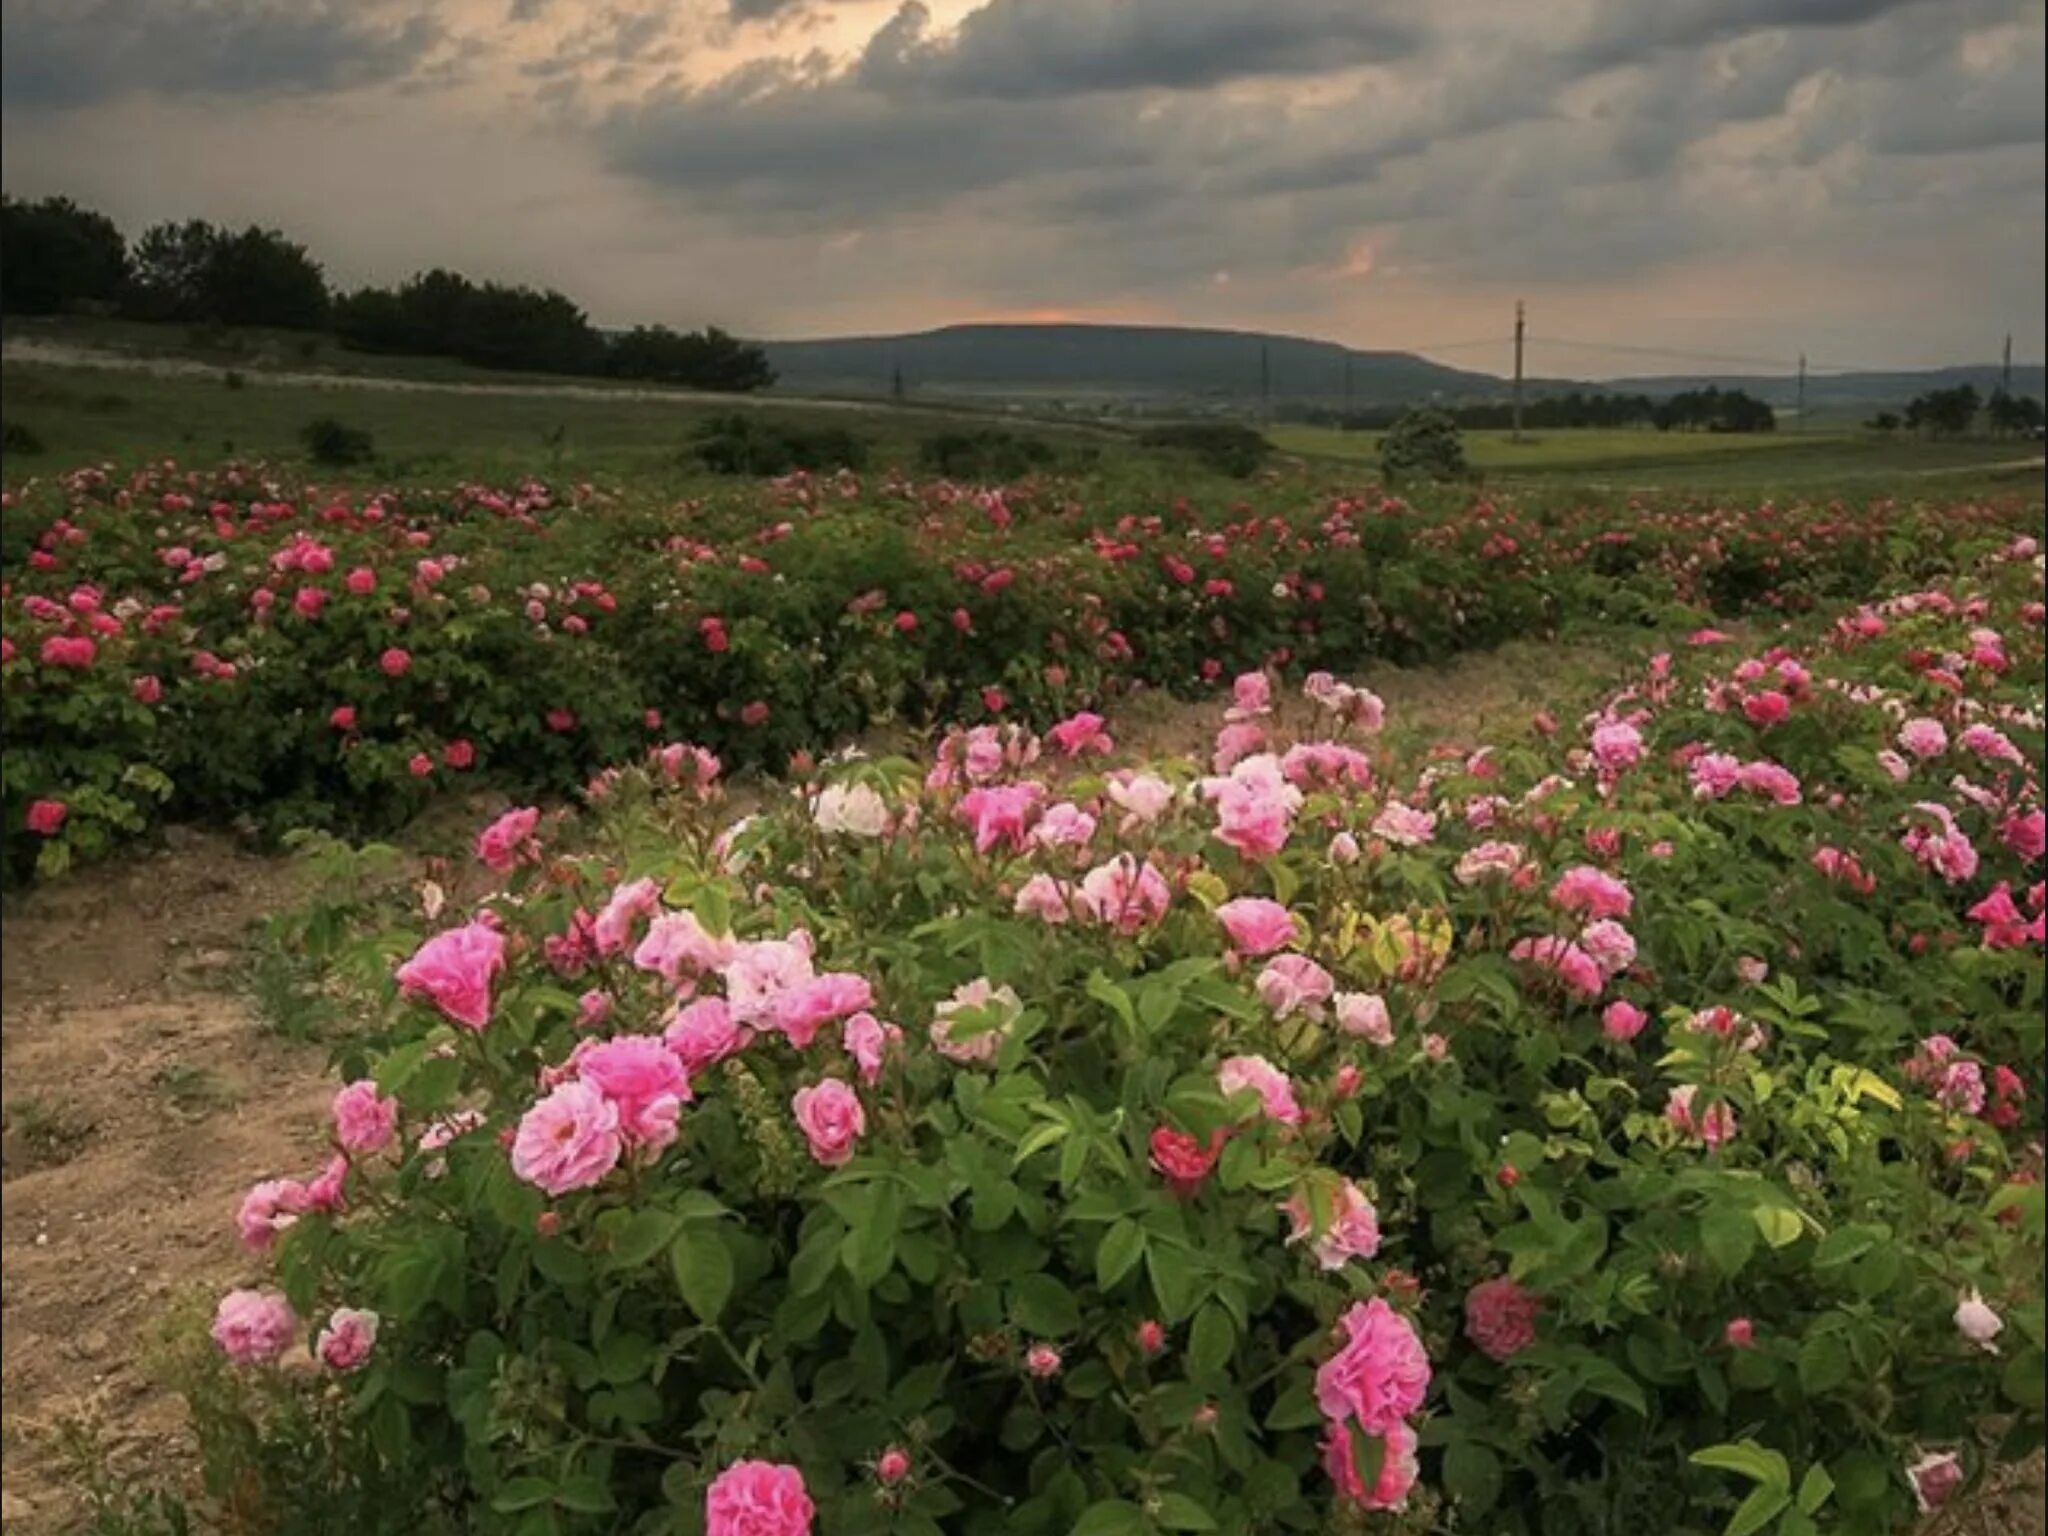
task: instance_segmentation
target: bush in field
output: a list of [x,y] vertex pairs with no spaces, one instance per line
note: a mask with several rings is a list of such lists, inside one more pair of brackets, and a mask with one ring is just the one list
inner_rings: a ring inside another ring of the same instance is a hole
[[349,467],[369,462],[374,456],[374,441],[367,431],[350,427],[331,417],[322,417],[309,422],[298,435],[313,463],[328,467]]
[[7,422],[0,426],[0,451],[10,455],[38,455],[44,451],[44,445],[38,434],[24,424],[17,422]]
[[1017,480],[1050,466],[1054,452],[1043,440],[996,429],[984,429],[969,431],[949,431],[925,437],[919,445],[919,465],[928,472],[954,479],[986,483]]
[[1140,445],[1187,454],[1212,472],[1235,478],[1248,478],[1263,466],[1272,448],[1260,432],[1239,423],[1188,423],[1157,426],[1140,433]]
[[[1897,1531],[1983,1474],[1987,1427],[2010,1457],[2039,1444],[2042,1416],[2040,578],[2023,546],[1972,585],[1860,607],[1798,647],[1659,658],[1564,741],[1538,750],[1443,751],[1412,778],[1375,747],[1380,701],[1321,674],[1282,704],[1262,673],[1239,678],[1212,761],[1117,769],[1104,720],[1080,713],[1039,737],[993,726],[948,734],[931,762],[847,760],[737,823],[721,807],[717,760],[677,743],[592,786],[592,827],[517,809],[478,837],[491,894],[362,950],[397,971],[365,1004],[381,1021],[344,1048],[333,1158],[310,1178],[256,1184],[237,1225],[275,1284],[224,1298],[212,1333],[254,1383],[298,1341],[315,1354],[296,1391],[362,1433],[322,1454],[363,1458],[363,1482],[436,1472],[387,1510],[455,1509],[473,1530],[1122,1534],[1336,1529],[1565,1534]],[[275,1483],[276,1518],[307,1497]]]
[[1450,414],[1437,408],[1423,408],[1404,413],[1384,435],[1380,445],[1381,471],[1392,484],[1413,481],[1444,481],[1464,478],[1469,472],[1461,434]]
[[784,475],[798,470],[817,472],[864,467],[868,444],[841,427],[807,427],[792,422],[764,420],[756,416],[728,415],[708,419],[700,427],[692,452],[697,462],[717,473],[759,477]]

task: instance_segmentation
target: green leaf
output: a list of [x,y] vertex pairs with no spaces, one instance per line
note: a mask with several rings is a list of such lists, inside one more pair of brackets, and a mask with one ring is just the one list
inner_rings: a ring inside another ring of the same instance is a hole
[[636,1267],[650,1259],[674,1238],[678,1225],[676,1218],[666,1211],[649,1210],[634,1213],[613,1235],[605,1267],[613,1270]]
[[1723,1532],[1723,1536],[1751,1536],[1768,1524],[1791,1504],[1791,1496],[1785,1489],[1768,1485],[1760,1485],[1754,1489],[1738,1508]]
[[554,1502],[566,1509],[580,1513],[604,1513],[615,1509],[616,1503],[607,1485],[594,1474],[578,1473],[565,1478],[553,1493]]
[[716,1231],[702,1230],[686,1233],[670,1247],[670,1262],[678,1291],[694,1313],[706,1324],[715,1323],[727,1304],[734,1286],[734,1270],[731,1255]]
[[1044,1273],[1024,1276],[1012,1282],[1010,1290],[1010,1314],[1021,1328],[1042,1336],[1055,1337],[1079,1332],[1081,1319],[1078,1302],[1069,1288],[1053,1276]]
[[1096,1252],[1096,1273],[1098,1286],[1105,1291],[1111,1288],[1135,1267],[1143,1255],[1146,1244],[1146,1233],[1136,1222],[1127,1217],[1115,1223],[1105,1234]]
[[1072,1528],[1072,1536],[1146,1536],[1147,1524],[1143,1511],[1137,1504],[1122,1499],[1110,1499],[1096,1503],[1083,1512]]
[[1801,1347],[1798,1359],[1798,1374],[1802,1389],[1809,1395],[1818,1395],[1834,1390],[1848,1379],[1852,1364],[1848,1348],[1842,1337],[1836,1333],[1815,1332],[1808,1336]]
[[1733,1278],[1746,1266],[1755,1250],[1759,1235],[1757,1228],[1748,1211],[1731,1204],[1710,1206],[1700,1221],[1702,1246],[1713,1266],[1724,1278]]
[[1323,1422],[1323,1416],[1309,1384],[1305,1380],[1289,1387],[1280,1394],[1263,1422],[1267,1428],[1279,1431],[1317,1426]]
[[2040,1349],[2029,1349],[2012,1357],[2001,1374],[2001,1389],[2009,1400],[2030,1413],[2040,1414],[2044,1405],[2044,1373],[2048,1373],[2048,1363]]
[[1734,1472],[1761,1485],[1776,1487],[1789,1493],[1791,1484],[1789,1465],[1780,1453],[1765,1449],[1751,1439],[1736,1443],[1726,1443],[1704,1448],[1691,1454],[1689,1458],[1692,1464]]
[[1759,1205],[1752,1212],[1757,1227],[1767,1243],[1774,1249],[1787,1246],[1798,1239],[1804,1229],[1797,1213],[1784,1207]]
[[555,1485],[547,1479],[531,1476],[510,1479],[492,1498],[492,1508],[499,1513],[514,1513],[546,1503],[555,1496]]
[[1219,1303],[1213,1301],[1204,1305],[1197,1315],[1191,1332],[1187,1356],[1189,1374],[1198,1379],[1220,1376],[1227,1368],[1235,1347],[1236,1335],[1235,1326],[1228,1311]]
[[1833,1494],[1835,1486],[1833,1478],[1822,1463],[1815,1462],[1809,1468],[1800,1484],[1797,1495],[1797,1508],[1802,1514],[1811,1515],[1820,1509]]
[[1159,1495],[1156,1517],[1158,1523],[1164,1530],[1203,1532],[1218,1530],[1216,1521],[1206,1508],[1184,1493],[1169,1491]]
[[1482,1514],[1493,1506],[1499,1495],[1502,1471],[1498,1456],[1489,1448],[1473,1440],[1460,1438],[1451,1442],[1446,1449],[1442,1475],[1445,1488],[1457,1501],[1466,1515]]

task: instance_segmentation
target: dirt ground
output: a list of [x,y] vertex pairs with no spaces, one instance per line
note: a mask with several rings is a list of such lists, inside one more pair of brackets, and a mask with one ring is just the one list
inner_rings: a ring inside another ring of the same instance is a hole
[[[248,853],[227,838],[175,831],[161,851],[80,873],[8,903],[0,930],[0,1097],[7,1109],[0,1219],[0,1534],[50,1536],[71,1528],[79,1509],[48,1435],[59,1418],[81,1415],[98,1426],[116,1464],[171,1469],[190,1464],[181,1407],[150,1383],[138,1349],[173,1301],[259,1278],[260,1266],[239,1248],[232,1218],[253,1180],[316,1167],[332,1088],[321,1047],[293,1044],[264,1029],[239,985],[252,923],[290,902],[297,877],[287,860]],[[1395,721],[1472,744],[1522,729],[1541,698],[1559,699],[1561,680],[1608,672],[1613,660],[1579,648],[1524,646],[1442,670],[1364,678],[1387,696]],[[1925,1536],[2018,1536],[2048,1527],[2038,1456],[1969,1508],[1933,1525]],[[1127,747],[1149,751],[1201,748],[1217,712],[1143,699],[1111,723]]]
[[60,1417],[82,1414],[100,1426],[117,1463],[161,1463],[181,1455],[182,1411],[148,1383],[137,1349],[172,1299],[195,1288],[212,1291],[256,1275],[234,1234],[234,1211],[252,1179],[309,1168],[320,1151],[326,1099],[322,1052],[266,1034],[234,987],[247,925],[285,900],[293,876],[285,862],[245,854],[223,839],[183,836],[161,853],[85,872],[9,905],[1,928],[0,1043],[4,1043],[4,1199],[0,1199],[1,1434],[5,1444],[0,1520],[9,1536],[61,1530],[74,1510],[47,1436]]

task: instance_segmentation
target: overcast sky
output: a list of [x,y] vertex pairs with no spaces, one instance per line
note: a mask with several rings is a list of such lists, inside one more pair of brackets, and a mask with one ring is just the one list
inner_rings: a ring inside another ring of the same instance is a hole
[[2043,356],[2045,0],[0,0],[0,115],[10,193],[68,192],[134,230],[182,215],[280,225],[308,244],[338,282],[393,281],[429,264],[564,289],[601,324],[714,322],[769,338],[902,329],[975,319],[1070,318],[1271,328],[1502,369],[1515,298],[1529,301],[1532,373],[1675,372],[1687,359],[1565,346],[1565,339],[1749,359],[1883,367],[1992,359],[2009,330],[2024,361]]

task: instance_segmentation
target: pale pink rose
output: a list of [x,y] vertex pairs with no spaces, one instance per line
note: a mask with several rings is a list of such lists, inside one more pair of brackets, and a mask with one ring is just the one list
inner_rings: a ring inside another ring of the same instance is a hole
[[1926,1454],[1905,1469],[1919,1512],[1930,1515],[1941,1509],[1963,1485],[1966,1478],[1958,1457],[1952,1452]]
[[397,970],[396,979],[404,995],[425,997],[450,1019],[475,1031],[486,1027],[491,1014],[491,979],[504,969],[504,936],[486,922],[477,920],[434,936]]
[[1060,1351],[1049,1343],[1040,1342],[1032,1345],[1027,1349],[1024,1359],[1025,1370],[1037,1379],[1048,1379],[1058,1373],[1063,1363]]
[[1349,832],[1339,832],[1332,839],[1328,849],[1328,855],[1332,863],[1341,866],[1345,866],[1355,863],[1361,856],[1362,851],[1356,838]]
[[245,1195],[237,1214],[237,1228],[241,1240],[246,1247],[259,1252],[269,1249],[278,1235],[294,1224],[300,1215],[313,1209],[306,1184],[292,1178],[257,1182]]
[[733,1463],[720,1473],[707,1490],[705,1510],[706,1536],[812,1536],[816,1508],[807,1492],[801,1472],[793,1466],[750,1460]]
[[1337,1023],[1345,1033],[1362,1038],[1377,1046],[1385,1047],[1393,1044],[1394,1032],[1388,1007],[1383,997],[1377,993],[1336,993],[1334,1001]]
[[478,834],[476,856],[490,869],[500,874],[509,873],[523,857],[539,855],[535,835],[540,818],[539,809],[528,807],[509,810]]
[[1271,960],[1256,978],[1255,988],[1262,1002],[1274,1012],[1276,1018],[1286,1018],[1298,1011],[1312,1018],[1322,1016],[1324,1005],[1334,992],[1334,980],[1326,970],[1305,956],[1283,953]]
[[1747,1349],[1754,1346],[1754,1325],[1751,1319],[1744,1317],[1737,1317],[1730,1320],[1725,1326],[1723,1333],[1724,1340],[1732,1349]]
[[373,1080],[361,1079],[350,1083],[338,1092],[332,1104],[336,1141],[347,1152],[354,1155],[373,1154],[391,1143],[395,1135],[399,1107],[396,1100],[382,1096]]
[[1079,847],[1087,845],[1093,837],[1097,828],[1097,818],[1069,802],[1060,802],[1050,807],[1032,828],[1030,841],[1038,847]]
[[1129,936],[1157,924],[1167,915],[1172,893],[1163,876],[1152,864],[1126,852],[1089,871],[1081,880],[1076,896],[1079,908],[1096,922]]
[[731,935],[712,935],[691,911],[661,912],[653,918],[632,955],[632,964],[641,971],[657,973],[672,985],[680,986],[683,982],[721,969],[732,960],[739,946]]
[[1732,755],[1710,751],[1694,758],[1689,769],[1694,798],[1702,800],[1716,800],[1724,798],[1740,784],[1742,764]]
[[1612,775],[1634,766],[1642,760],[1644,748],[1641,733],[1636,727],[1625,722],[1607,721],[1596,727],[1591,736],[1593,759],[1603,771]]
[[730,1009],[735,1022],[752,1027],[770,1027],[778,1000],[813,981],[812,942],[808,933],[798,929],[785,938],[739,943],[722,970]]
[[1319,1367],[1316,1377],[1316,1399],[1324,1418],[1341,1425],[1354,1424],[1368,1434],[1387,1435],[1421,1407],[1432,1375],[1428,1358],[1411,1322],[1377,1297],[1349,1308],[1338,1321],[1345,1340],[1336,1353]]
[[1602,1015],[1603,1034],[1610,1040],[1621,1044],[1633,1040],[1647,1024],[1647,1016],[1642,1009],[1625,1000],[1616,1000],[1608,1005]]
[[1371,824],[1371,833],[1389,843],[1406,847],[1420,846],[1433,841],[1437,818],[1431,813],[1394,802],[1385,806]]
[[1371,787],[1373,776],[1369,759],[1356,749],[1333,741],[1302,742],[1288,748],[1281,758],[1282,771],[1289,781],[1305,791],[1320,788],[1340,790],[1347,788],[1365,789]]
[[528,1110],[519,1123],[512,1150],[512,1169],[517,1176],[555,1196],[597,1184],[617,1165],[624,1150],[619,1108],[594,1085],[579,1080],[560,1084]]
[[1532,963],[1556,976],[1568,991],[1584,1000],[1597,999],[1604,987],[1605,979],[1597,960],[1578,944],[1557,935],[1538,938],[1523,938],[1510,947],[1510,959]]
[[604,1040],[584,1040],[569,1060],[578,1080],[597,1088],[617,1109],[617,1129],[624,1146],[658,1151],[675,1141],[680,1107],[692,1097],[683,1064],[660,1036],[629,1033]]
[[870,1013],[862,1011],[847,1019],[841,1029],[841,1045],[854,1060],[862,1081],[871,1086],[878,1080],[888,1052],[900,1041],[901,1031],[896,1025],[879,1021]]
[[1900,747],[1911,756],[1925,760],[1944,754],[1948,747],[1947,731],[1938,721],[1923,717],[1907,721],[1900,729],[1897,739]]
[[1594,960],[1603,978],[1610,979],[1628,969],[1637,958],[1637,946],[1632,936],[1624,926],[1610,919],[1601,919],[1588,925],[1580,937],[1580,945]]
[[1107,792],[1111,801],[1127,812],[1132,822],[1146,825],[1156,820],[1169,808],[1173,798],[1173,788],[1164,780],[1152,774],[1126,772],[1110,782]]
[[1936,1101],[1945,1109],[1971,1115],[1981,1114],[1986,1101],[1987,1093],[1980,1065],[1974,1061],[1958,1060],[1947,1063],[1942,1070],[1935,1092]]
[[744,1050],[752,1033],[733,1019],[726,1001],[715,996],[698,999],[678,1009],[664,1029],[663,1042],[677,1056],[687,1075],[696,1076],[723,1059]]
[[1803,802],[1800,782],[1792,772],[1781,765],[1766,761],[1757,761],[1743,765],[1739,772],[1739,781],[1742,788],[1767,797],[1781,806],[1794,806]]
[[344,1208],[346,1179],[351,1166],[346,1155],[336,1154],[316,1177],[304,1187],[308,1210],[322,1212],[335,1212]]
[[958,804],[955,814],[972,824],[975,852],[986,854],[1001,844],[1014,852],[1024,850],[1044,792],[1039,783],[1027,782],[1013,785],[981,785],[969,791]]
[[1324,1468],[1341,1498],[1367,1511],[1395,1511],[1403,1509],[1418,1476],[1417,1435],[1406,1423],[1396,1421],[1383,1434],[1385,1447],[1377,1481],[1371,1490],[1364,1487],[1359,1475],[1350,1428],[1343,1422],[1332,1421],[1326,1424],[1322,1451]]
[[660,883],[651,878],[643,878],[618,885],[593,924],[592,935],[598,953],[605,955],[616,954],[626,948],[637,920],[659,910],[661,896]]
[[1215,915],[1224,927],[1232,946],[1239,952],[1249,956],[1262,956],[1293,943],[1297,929],[1296,920],[1286,907],[1277,902],[1262,898],[1239,898],[1218,906]]
[[796,1049],[808,1049],[822,1025],[868,1008],[874,1000],[871,983],[854,973],[826,972],[776,996],[769,1014],[769,1026],[783,1034]]
[[1266,731],[1256,723],[1240,722],[1225,725],[1217,734],[1212,759],[1212,770],[1219,774],[1227,774],[1236,763],[1266,750],[1268,744]]
[[1743,984],[1753,986],[1761,985],[1768,978],[1770,969],[1768,964],[1759,958],[1750,956],[1738,957],[1734,967],[1737,977]]
[[610,1018],[614,1009],[614,1001],[610,994],[601,990],[590,989],[579,996],[576,1026],[579,1030],[594,1030],[603,1026]]
[[2012,815],[1999,827],[1999,835],[2009,849],[2028,862],[2039,860],[2048,848],[2048,814],[2038,808],[2028,812]]
[[1497,1361],[1505,1361],[1535,1341],[1535,1323],[1541,1309],[1541,1299],[1526,1290],[1510,1277],[1502,1276],[1474,1285],[1464,1298],[1465,1333],[1485,1354]]
[[[1324,1271],[1337,1271],[1353,1258],[1370,1259],[1377,1253],[1382,1239],[1375,1208],[1363,1192],[1348,1178],[1340,1184],[1334,1196],[1331,1220],[1323,1232],[1314,1235],[1310,1248]],[[1306,1197],[1296,1194],[1281,1206],[1290,1221],[1289,1245],[1312,1236],[1312,1217]]]
[[912,1462],[908,1453],[900,1447],[892,1445],[884,1450],[877,1459],[875,1469],[877,1481],[884,1487],[895,1487],[908,1479],[912,1469]]
[[1438,1032],[1428,1032],[1423,1037],[1422,1043],[1425,1056],[1432,1062],[1442,1062],[1449,1058],[1450,1050],[1448,1038]]
[[1518,844],[1502,841],[1486,841],[1469,850],[1460,857],[1454,868],[1454,877],[1463,885],[1472,886],[1489,877],[1512,877],[1525,867],[1527,860],[1525,850]]
[[1049,925],[1066,924],[1075,915],[1077,894],[1071,884],[1040,872],[1030,877],[1019,890],[1014,902],[1014,910],[1020,914],[1032,916]]
[[1083,710],[1048,729],[1047,737],[1066,757],[1076,757],[1086,754],[1105,754],[1114,750],[1114,744],[1105,727],[1106,723],[1101,715]]
[[297,1319],[285,1298],[276,1292],[241,1289],[228,1292],[219,1302],[211,1331],[214,1341],[236,1364],[261,1364],[276,1360],[290,1347],[297,1329]]
[[1954,1321],[1959,1332],[1964,1338],[1989,1353],[1999,1353],[1995,1340],[2004,1325],[1997,1313],[1985,1303],[1980,1293],[1973,1288],[1962,1296],[1954,1313]]
[[800,1088],[792,1098],[792,1111],[806,1137],[814,1160],[826,1167],[841,1167],[853,1158],[857,1142],[866,1130],[865,1114],[857,1094],[847,1083],[831,1077],[814,1086]]
[[1225,715],[1230,719],[1241,720],[1269,713],[1271,708],[1271,681],[1266,673],[1258,672],[1241,674],[1233,681],[1233,700]]
[[1563,910],[1584,914],[1593,919],[1626,918],[1632,909],[1632,893],[1625,883],[1591,866],[1580,865],[1566,870],[1551,889],[1551,900]]
[[1303,803],[1303,792],[1287,781],[1276,757],[1264,752],[1235,764],[1227,776],[1207,778],[1201,782],[1202,794],[1214,804],[1218,817],[1217,838],[1246,856],[1264,858],[1280,851],[1290,835],[1293,817]]
[[1882,749],[1874,755],[1878,764],[1895,782],[1904,782],[1911,775],[1911,765],[1901,754],[1889,749]]
[[327,1367],[338,1372],[346,1372],[358,1369],[367,1362],[376,1342],[380,1320],[376,1312],[362,1309],[340,1308],[333,1313],[327,1326],[318,1336],[314,1350],[315,1356]]
[[[997,988],[986,977],[973,980],[957,988],[949,1000],[936,1005],[929,1035],[934,1047],[947,1058],[966,1065],[993,1062],[1010,1027],[1022,1016],[1022,1004],[1014,990],[1007,985]],[[971,1033],[954,1034],[957,1019],[964,1026],[963,1014],[975,1014],[977,1022],[993,1020],[993,1027]]]
[[2017,766],[2025,766],[2025,756],[2014,742],[2003,733],[1987,723],[1977,722],[1966,727],[1957,738],[1959,744],[1966,750],[1989,761],[2001,761]]
[[1295,1098],[1293,1084],[1286,1074],[1261,1056],[1237,1056],[1225,1060],[1219,1068],[1218,1083],[1226,1098],[1248,1090],[1258,1095],[1265,1116],[1291,1126],[1300,1122],[1302,1113]]
[[1697,1090],[1694,1085],[1686,1084],[1673,1088],[1666,1109],[1667,1120],[1681,1132],[1700,1141],[1709,1148],[1715,1148],[1733,1139],[1737,1130],[1737,1121],[1732,1107],[1724,1101],[1711,1102],[1703,1112],[1695,1113],[1692,1106]]

